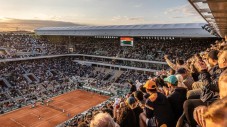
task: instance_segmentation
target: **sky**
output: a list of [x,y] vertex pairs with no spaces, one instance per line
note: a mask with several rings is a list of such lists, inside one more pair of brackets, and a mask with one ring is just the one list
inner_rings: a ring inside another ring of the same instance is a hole
[[[25,29],[30,26],[32,30],[37,27],[48,26],[59,26],[86,25],[119,25],[140,24],[144,24],[185,23],[202,23],[206,22],[202,18],[189,3],[188,0],[0,0],[0,27],[7,27],[14,26],[10,29]],[[53,24],[50,23],[53,21]]]

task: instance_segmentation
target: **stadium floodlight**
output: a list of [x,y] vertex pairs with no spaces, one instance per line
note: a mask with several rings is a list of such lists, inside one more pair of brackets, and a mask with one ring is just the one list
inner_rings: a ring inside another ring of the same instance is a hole
[[206,29],[211,25],[208,24],[204,24],[206,25],[202,26],[202,29]]

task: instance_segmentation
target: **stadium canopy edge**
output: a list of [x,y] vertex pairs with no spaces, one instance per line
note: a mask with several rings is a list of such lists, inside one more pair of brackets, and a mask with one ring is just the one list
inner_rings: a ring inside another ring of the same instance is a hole
[[211,29],[216,32],[219,36],[223,38],[225,37],[227,40],[227,0],[188,0],[190,3],[197,11],[206,21],[209,25]]
[[172,37],[193,38],[213,38],[217,36],[211,34],[207,31],[202,28],[202,27],[207,24],[203,23],[179,23],[177,24],[154,24],[134,25],[121,25],[101,26],[82,26],[62,27],[45,27],[36,29],[35,32],[38,35],[48,35],[69,36],[118,36],[116,37],[125,36],[140,37],[144,36],[157,37]]

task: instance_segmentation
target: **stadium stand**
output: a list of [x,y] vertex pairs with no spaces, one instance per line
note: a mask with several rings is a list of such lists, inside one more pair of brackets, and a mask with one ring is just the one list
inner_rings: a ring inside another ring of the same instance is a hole
[[[78,45],[78,50],[75,51],[75,53],[82,54],[96,55],[111,56],[123,58],[139,59],[146,60],[164,61],[164,54],[168,54],[173,58],[187,59],[188,58],[199,51],[202,51],[208,48],[209,44],[213,44],[213,41],[199,40],[182,39],[181,41],[180,39],[168,40],[144,39],[138,39],[134,41],[134,46],[132,47],[126,47],[120,46],[119,41],[118,39],[95,39],[89,38],[91,39],[83,40],[83,43],[79,44]],[[191,50],[195,47],[199,47],[193,50]],[[181,44],[183,41],[184,45]]]
[[[186,59],[190,57],[197,52],[205,50],[209,44],[212,44],[214,42],[212,40],[196,39],[161,39],[142,38],[144,39],[139,38],[134,41],[135,46],[131,47],[126,47],[120,46],[119,38],[115,39],[111,38],[111,39],[98,38],[92,37],[77,37],[75,38],[70,38],[70,41],[74,42],[78,42],[75,49],[74,53],[81,54],[95,55],[102,56],[107,56],[125,58],[138,59],[145,60],[164,61],[164,54],[169,54],[173,59],[177,58]],[[62,38],[56,41],[59,43],[51,43],[50,38],[42,37],[37,37],[34,35],[24,34],[26,35],[17,35],[10,33],[6,34],[1,34],[0,39],[1,58],[3,59],[7,58],[26,57],[32,56],[51,55],[65,54],[69,52],[67,48],[67,43],[65,43],[69,41],[69,38],[62,37]],[[192,50],[194,47],[198,47],[196,49]],[[180,44],[184,42],[184,45]]]
[[[145,85],[139,86],[137,90],[131,91],[134,86],[138,83],[134,82],[132,83],[130,91],[123,93],[124,96],[117,96],[108,101],[103,104],[101,104],[97,107],[94,107],[82,114],[76,116],[72,119],[58,126],[89,126],[91,127],[96,125],[105,126],[106,120],[99,117],[99,115],[107,117],[104,113],[108,113],[111,118],[116,122],[112,124],[117,124],[123,127],[128,126],[132,127],[169,126],[175,126],[180,127],[188,125],[189,126],[195,126],[197,125],[202,126],[207,122],[212,123],[212,120],[218,121],[219,120],[224,121],[225,116],[216,118],[212,116],[215,112],[219,112],[221,107],[216,106],[214,105],[219,105],[226,110],[225,103],[226,92],[222,91],[226,89],[225,82],[226,84],[226,69],[227,65],[225,61],[227,54],[226,48],[227,44],[224,40],[217,42],[209,48],[199,54],[196,54],[182,64],[176,63],[178,64],[171,63],[170,66],[177,71],[169,73],[163,71],[159,73],[158,77],[154,76],[149,79],[146,75],[136,76],[128,72],[122,74],[119,82],[129,79],[133,81],[137,79]],[[189,83],[189,73],[193,79],[189,85],[185,85]],[[189,92],[194,90],[193,94],[198,94],[198,96],[188,95],[193,93]],[[203,115],[207,109],[207,105],[209,113],[204,116]],[[220,124],[225,125],[227,124],[221,122]],[[132,125],[132,121],[137,122]],[[130,78],[125,75],[130,75]],[[143,80],[143,78],[150,80]],[[192,87],[196,85],[199,87]],[[184,84],[184,87],[180,86]],[[201,92],[195,92],[199,90]],[[212,102],[216,102],[213,105]],[[90,121],[92,121],[90,126]],[[183,80],[179,79],[183,78]],[[146,81],[146,83],[142,82]],[[190,97],[187,96],[194,96]]]
[[[60,38],[56,44],[46,37],[38,37],[30,35],[23,35],[1,34],[2,59],[8,61],[1,61],[0,68],[0,111],[2,114],[22,107],[26,105],[32,105],[33,108],[36,102],[47,100],[53,97],[73,90],[80,89],[110,96],[110,99],[82,113],[63,123],[58,125],[60,127],[75,127],[79,126],[92,127],[105,127],[109,126],[118,127],[150,127],[154,126],[169,127],[175,126],[179,127],[186,126],[203,126],[214,121],[223,121],[225,116],[214,118],[216,112],[220,112],[220,109],[213,108],[220,103],[225,103],[226,91],[226,85],[227,49],[227,44],[225,40],[199,39],[160,39],[136,38],[133,47],[121,47],[117,38],[111,38],[81,37],[70,38],[70,41],[77,42],[77,48],[71,53],[100,56],[99,57],[90,57],[81,56],[77,57],[63,54],[70,53],[65,45],[69,38],[65,37]],[[112,60],[106,61],[101,56],[106,56],[118,58],[128,58],[136,60],[155,60],[157,65],[161,62],[166,62],[165,68],[162,66],[157,69],[156,65],[146,66],[142,64],[129,63]],[[115,65],[128,66],[161,70],[155,73],[145,73],[145,71],[141,71],[130,69],[123,70],[105,66],[96,66],[88,63],[90,61],[94,62],[109,63]],[[62,109],[49,104],[48,107],[62,112]],[[64,56],[48,58],[38,56],[58,55],[59,54]],[[9,60],[19,57],[31,57],[32,59]],[[15,45],[20,42],[22,45]],[[29,53],[29,55],[24,54]]]
[[67,53],[67,47],[66,49],[65,45],[58,45],[51,43],[47,40],[43,38],[35,37],[35,35],[31,34],[20,34],[10,33],[6,33],[4,34],[0,34],[0,48],[1,52],[0,57],[1,59],[12,58],[37,56],[44,55],[59,54],[63,54]]

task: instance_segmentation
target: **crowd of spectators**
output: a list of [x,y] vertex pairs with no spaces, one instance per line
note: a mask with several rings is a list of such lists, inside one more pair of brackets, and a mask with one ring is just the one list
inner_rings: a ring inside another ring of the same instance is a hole
[[63,54],[68,53],[67,46],[63,45],[59,45],[55,43],[51,43],[48,39],[33,35],[34,34],[18,34],[10,33],[6,33],[4,34],[0,34],[0,50],[1,48],[0,55],[0,59],[13,58],[28,57],[44,55],[52,55]]
[[[211,127],[215,126],[222,127],[227,126],[226,120],[227,108],[227,95],[226,91],[227,87],[226,85],[227,81],[227,43],[224,41],[220,41],[198,54],[195,54],[187,60],[183,60],[180,58],[176,58],[176,63],[171,62],[171,58],[170,55],[164,55],[165,62],[167,62],[171,69],[157,73],[159,75],[148,77],[144,76],[144,80],[139,78],[141,76],[136,77],[132,74],[130,72],[124,73],[122,77],[118,78],[125,80],[129,79],[135,82],[129,81],[130,87],[130,91],[125,96],[117,97],[113,100],[99,109],[91,112],[83,117],[76,117],[68,123],[66,122],[63,126],[92,127],[166,127],[181,127],[185,126],[196,127]],[[129,73],[131,76],[125,76]]]
[[[207,48],[212,42],[202,41],[204,42],[189,40],[183,41],[181,45],[181,40],[165,40],[165,44],[162,40],[145,40],[141,39],[135,40],[134,47],[119,47],[119,40],[86,38],[88,39],[77,45],[76,53],[111,56],[138,59],[146,59],[151,60],[166,61],[171,69],[167,71],[163,71],[156,76],[143,74],[131,71],[126,71],[113,82],[122,84],[126,82],[130,85],[130,90],[123,96],[117,96],[112,100],[91,109],[85,114],[79,114],[62,126],[95,127],[151,127],[155,126],[166,127],[181,127],[187,125],[193,127],[199,126],[204,127],[210,127],[216,124],[216,126],[227,126],[225,119],[227,111],[226,107],[227,103],[226,84],[227,78],[227,43],[224,41],[219,41]],[[62,93],[73,88],[78,85],[71,82],[71,77],[76,75],[80,77],[93,78],[95,82],[91,82],[90,86],[95,86],[98,88],[107,88],[112,82],[103,82],[108,74],[102,72],[98,72],[91,66],[82,65],[73,61],[73,57],[61,57],[59,58],[41,59],[35,60],[8,62],[0,64],[0,75],[1,79],[0,90],[1,112],[9,107],[18,106],[21,102],[34,101],[40,98],[53,96],[57,93]],[[34,44],[46,45],[25,34],[21,37],[9,35],[1,35],[1,42],[14,42],[12,43],[1,43],[2,47],[14,48],[17,51],[22,51],[27,46],[31,48],[26,48],[26,52],[34,48]],[[25,46],[18,47],[13,45],[20,42]],[[27,74],[30,80],[26,79]],[[29,74],[35,74],[32,76]]]
[[168,54],[172,59],[179,58],[185,60],[189,58],[194,54],[204,50],[210,46],[210,44],[213,44],[213,40],[203,39],[184,39],[179,38],[171,39],[155,39],[135,38],[132,46],[120,46],[120,38],[106,38],[84,37],[74,37],[70,38],[64,37],[60,37],[59,41],[56,41],[58,37],[51,39],[47,37],[43,37],[37,36],[33,34],[24,34],[6,33],[4,34],[0,34],[0,58],[2,59],[9,58],[28,57],[45,55],[49,55],[64,54],[69,53],[68,45],[70,41],[70,43],[74,48],[74,53],[104,56],[108,56],[115,57],[136,59],[147,60],[164,61],[164,54]]
[[[7,109],[13,109],[13,107],[17,108],[21,106],[18,106],[19,102],[24,102],[20,104],[29,104],[42,98],[47,98],[61,94],[70,90],[74,90],[71,88],[77,88],[79,82],[72,77],[78,76],[76,77],[82,77],[90,80],[87,86],[104,90],[108,91],[113,82],[114,83],[122,79],[118,77],[114,77],[115,69],[108,72],[105,71],[106,69],[103,68],[104,71],[98,70],[95,70],[95,67],[81,64],[73,61],[73,57],[56,57],[58,58],[37,59],[21,61],[16,61],[1,63],[0,66],[0,98],[1,102],[0,105],[1,109],[0,110],[5,112],[10,111]],[[123,75],[128,77],[134,73],[128,73]],[[140,74],[133,74],[134,78]]]
[[17,61],[11,62],[1,63],[0,68],[0,96],[1,102],[0,107],[1,107],[0,111],[6,111],[12,107],[17,105],[19,101],[23,101],[24,103],[28,103],[39,99],[43,97],[51,97],[60,93],[65,92],[71,88],[75,88],[78,84],[73,83],[71,76],[89,77],[96,78],[92,75],[94,68],[90,66],[86,66],[73,62],[71,57],[59,57],[61,58],[40,59],[24,61]]
[[210,44],[213,44],[213,41],[209,40],[185,39],[153,39],[142,39],[138,38],[134,39],[133,46],[120,46],[120,42],[119,38],[115,39],[100,38],[94,38],[90,37],[80,41],[75,47],[75,53],[82,54],[84,54],[106,56],[125,58],[138,59],[147,60],[164,61],[164,55],[167,54],[171,56],[173,58],[179,58],[185,60],[189,58],[194,54],[204,50],[210,46]]

